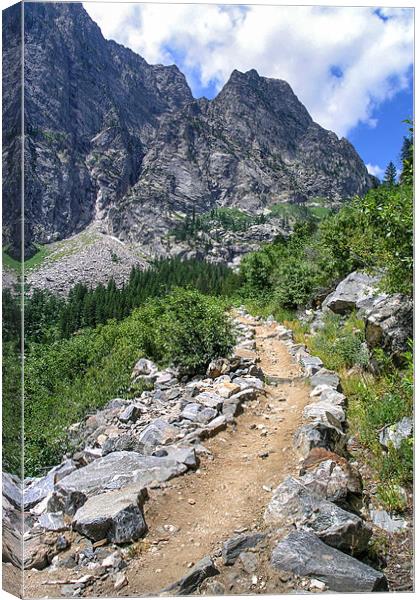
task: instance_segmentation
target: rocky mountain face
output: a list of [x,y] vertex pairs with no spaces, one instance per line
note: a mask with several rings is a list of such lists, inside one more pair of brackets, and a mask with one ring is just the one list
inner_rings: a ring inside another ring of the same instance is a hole
[[[194,99],[184,76],[176,66],[151,65],[130,50],[112,41],[107,41],[80,4],[29,3],[25,7],[24,31],[25,43],[25,207],[27,253],[33,243],[47,243],[76,233],[95,221],[100,222],[103,232],[148,246],[152,254],[161,253],[161,241],[179,219],[192,212],[203,213],[216,206],[232,206],[254,213],[277,202],[302,202],[320,196],[336,201],[367,191],[373,182],[360,158],[350,143],[317,125],[286,82],[262,77],[254,70],[244,73],[235,70],[215,100]],[[18,175],[5,163],[4,197],[16,205],[18,197],[13,191],[18,183]],[[15,213],[9,203],[5,215],[5,241],[16,247],[16,236],[7,218]],[[12,154],[19,131],[6,131],[5,153]],[[14,70],[13,53],[6,51],[3,57],[5,78]],[[5,103],[12,107],[15,88],[9,85],[5,89]],[[4,21],[4,27],[9,28],[14,17],[12,13]]]

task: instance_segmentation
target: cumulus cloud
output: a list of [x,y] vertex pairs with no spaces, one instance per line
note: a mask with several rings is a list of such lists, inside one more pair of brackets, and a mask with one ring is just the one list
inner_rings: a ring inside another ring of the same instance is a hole
[[340,135],[345,135],[361,121],[374,128],[376,123],[372,116],[375,107],[409,86],[413,59],[413,11],[409,9],[383,9],[379,11],[369,7],[264,6],[147,4],[86,3],[85,7],[101,28],[105,37],[114,39],[139,53],[150,63],[177,64],[183,71],[195,91],[197,80],[202,88],[212,86],[219,91],[234,68],[244,71],[255,68],[262,76],[286,79],[317,122]]
[[379,178],[382,178],[384,174],[384,169],[377,165],[373,165],[367,162],[366,166],[368,173]]

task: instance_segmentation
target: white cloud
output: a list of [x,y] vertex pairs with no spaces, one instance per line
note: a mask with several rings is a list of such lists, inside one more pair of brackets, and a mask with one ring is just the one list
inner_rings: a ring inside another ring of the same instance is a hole
[[[146,4],[85,3],[85,7],[101,28],[105,37],[114,39],[142,55],[149,63],[171,64],[177,56],[177,63],[190,81],[197,76],[203,86],[213,83],[220,90],[234,68],[245,71],[255,67],[260,75],[284,79],[290,83],[295,92],[317,122],[341,135],[345,135],[360,122],[375,126],[372,114],[373,108],[409,85],[408,70],[413,61],[413,11],[409,9],[383,9],[381,13],[385,20],[368,7],[263,6]],[[339,78],[331,72],[331,67],[338,67],[342,74]]]
[[366,166],[368,173],[379,178],[382,178],[384,174],[384,169],[377,165],[373,165],[367,162]]

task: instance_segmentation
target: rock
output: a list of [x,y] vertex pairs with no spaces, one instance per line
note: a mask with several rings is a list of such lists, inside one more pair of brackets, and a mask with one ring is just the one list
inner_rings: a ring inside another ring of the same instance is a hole
[[380,572],[354,558],[326,545],[313,532],[299,531],[293,531],[284,539],[279,542],[274,549],[271,561],[273,568],[282,571],[290,572],[299,576],[315,578],[325,583],[331,591],[342,592],[362,592],[385,591],[389,588],[385,576]]
[[218,358],[210,362],[206,372],[206,376],[214,379],[229,372],[230,370],[230,365],[229,361],[225,358]]
[[47,512],[39,517],[38,521],[41,527],[51,531],[61,531],[67,528],[64,521],[64,516],[62,512],[53,513]]
[[265,537],[265,535],[261,533],[255,533],[251,534],[245,533],[231,538],[223,543],[222,552],[222,558],[225,565],[233,565],[240,554],[247,549],[256,547]]
[[117,591],[121,590],[121,589],[127,585],[128,585],[128,580],[125,574],[121,573],[119,573],[116,578],[114,584],[114,589]]
[[218,395],[225,399],[229,398],[233,395],[241,391],[241,387],[235,383],[228,382],[224,382],[224,383],[215,386],[215,390]]
[[353,272],[340,282],[336,289],[322,302],[322,310],[328,309],[335,313],[341,314],[345,314],[363,306],[366,302],[374,297],[375,293],[377,294],[376,288],[379,281],[379,277],[373,277],[360,272]]
[[144,453],[148,454],[152,452],[155,447],[171,443],[173,443],[179,433],[179,429],[171,425],[166,421],[162,419],[156,419],[143,430],[139,436],[138,441],[138,446]]
[[140,488],[145,487],[155,480],[162,482],[185,472],[187,468],[184,464],[164,457],[145,456],[135,452],[121,451],[112,453],[91,463],[72,473],[57,484],[57,496],[62,499],[66,514],[73,514],[79,507],[83,505],[87,498],[109,490],[122,488],[134,483],[139,484]]
[[147,529],[142,510],[144,500],[147,494],[145,490],[137,485],[90,497],[82,507],[78,509],[72,522],[73,528],[83,535],[94,541],[105,539],[118,544],[131,542],[140,538],[146,533]]
[[413,338],[413,302],[410,298],[406,297],[401,294],[395,294],[393,295],[384,297],[364,313],[365,325],[365,336],[367,343],[370,348],[381,347],[388,352],[396,356],[400,355],[408,349],[408,341]]
[[219,572],[211,558],[208,555],[198,562],[178,581],[163,590],[160,595],[190,595],[198,588],[205,579],[219,574]]
[[339,392],[328,386],[328,388],[323,390],[319,398],[320,402],[327,402],[336,406],[342,407],[344,408],[346,406],[347,402],[345,395]]
[[188,446],[167,446],[158,450],[153,454],[158,456],[165,457],[170,460],[178,462],[183,464],[189,468],[194,468],[198,466],[198,462],[195,448]]
[[300,427],[296,432],[294,438],[294,443],[301,456],[306,457],[313,447],[324,448],[339,453],[344,449],[347,437],[336,425],[319,422],[314,422]]
[[105,456],[113,452],[138,450],[138,441],[132,433],[128,433],[126,434],[122,434],[115,437],[111,437],[106,439],[102,446],[102,456]]
[[220,415],[211,421],[203,428],[203,432],[202,436],[205,438],[209,438],[214,436],[224,430],[227,426],[227,419],[225,415]]
[[301,353],[299,357],[299,363],[303,366],[305,375],[310,376],[314,375],[324,366],[320,358],[315,356],[312,356],[306,353]]
[[49,495],[54,489],[55,484],[76,470],[75,462],[71,460],[67,460],[53,468],[43,477],[36,480],[24,489],[23,496],[24,509],[26,510],[34,506]]
[[185,419],[195,422],[203,424],[207,424],[217,416],[217,410],[203,406],[202,404],[197,403],[188,403],[182,411],[180,416]]
[[395,424],[383,428],[379,433],[379,442],[383,447],[388,449],[392,446],[397,449],[400,448],[402,442],[413,434],[413,419],[410,417],[404,417],[402,420]]
[[241,552],[239,555],[239,559],[241,563],[244,570],[249,574],[253,574],[257,569],[258,565],[258,561],[257,557],[255,553],[249,552]]
[[142,407],[138,406],[134,404],[129,405],[129,406],[122,410],[118,417],[121,422],[126,423],[131,422],[135,423],[140,416],[141,416],[142,412]]
[[322,392],[329,390],[334,390],[330,386],[325,384],[320,384],[322,385],[318,385],[311,391],[310,396],[311,398],[321,396]]
[[265,384],[257,377],[246,376],[242,377],[235,377],[232,382],[233,383],[239,386],[241,390],[245,390],[249,389],[254,390],[263,390]]
[[194,400],[200,404],[209,408],[213,408],[216,410],[220,410],[222,407],[224,399],[219,395],[212,392],[202,392],[196,396],[195,396]]
[[60,535],[57,539],[55,544],[56,548],[59,552],[61,552],[69,548],[70,546],[70,541],[64,535]]
[[18,477],[5,472],[2,472],[2,495],[8,499],[14,506],[20,510],[22,509],[23,497],[23,487],[21,482]]
[[326,401],[319,400],[318,402],[308,404],[304,409],[303,414],[303,418],[327,423],[331,423],[331,415],[338,423],[338,427],[340,427],[340,423],[344,423],[346,419],[344,410],[339,406],[337,406]]
[[338,391],[341,391],[340,384],[339,376],[333,371],[327,370],[329,369],[322,368],[314,375],[310,377],[311,386],[315,388],[320,385],[327,385],[332,388]]
[[301,465],[300,480],[306,488],[324,498],[333,502],[345,501],[349,493],[360,496],[362,492],[362,485],[360,476],[345,458],[322,448],[316,447],[311,450]]
[[151,361],[144,358],[138,360],[133,369],[131,377],[133,379],[139,377],[146,377],[150,380],[157,374],[158,370],[157,366]]
[[120,570],[126,567],[126,562],[122,557],[120,551],[117,551],[105,557],[102,561],[101,566],[107,569]]
[[276,489],[263,517],[267,523],[286,530],[295,527],[299,530],[311,530],[327,544],[341,550],[355,554],[360,554],[366,550],[371,535],[371,531],[365,522],[360,517],[348,512],[309,490],[299,480],[289,477]]
[[387,511],[382,509],[380,510],[371,510],[370,515],[373,525],[382,529],[386,531],[391,534],[396,533],[402,531],[407,528],[407,523],[404,519],[390,515]]

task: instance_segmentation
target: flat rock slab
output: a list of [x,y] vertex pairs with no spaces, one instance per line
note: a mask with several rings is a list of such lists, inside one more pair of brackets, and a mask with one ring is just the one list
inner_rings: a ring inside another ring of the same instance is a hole
[[222,558],[225,565],[233,565],[242,552],[250,548],[257,546],[265,537],[265,535],[261,533],[255,533],[251,534],[242,534],[229,539],[223,544],[222,553]]
[[83,535],[94,541],[105,539],[117,544],[131,542],[140,538],[146,533],[147,529],[142,510],[143,502],[147,494],[145,490],[136,486],[126,488],[109,492],[89,498],[83,506],[76,512],[72,524],[74,529]]
[[331,591],[342,592],[364,592],[387,591],[388,587],[384,574],[348,555],[327,545],[311,532],[299,531],[293,531],[284,539],[278,543],[273,552],[271,561],[274,569],[294,573],[295,575],[315,578],[325,583]]
[[203,581],[208,578],[219,574],[219,572],[211,558],[208,555],[198,562],[178,581],[163,590],[159,595],[169,596],[174,595],[188,595],[196,591]]
[[[166,457],[145,456],[135,452],[122,451],[112,453],[89,464],[75,471],[60,481],[57,487],[58,494],[66,501],[71,501],[73,493],[80,498],[80,507],[83,502],[83,495],[85,498],[99,494],[107,490],[120,489],[134,483],[142,484],[139,487],[145,487],[155,480],[162,482],[181,474],[187,470],[187,465]],[[66,505],[67,511],[73,507]]]

